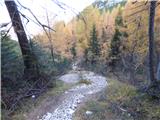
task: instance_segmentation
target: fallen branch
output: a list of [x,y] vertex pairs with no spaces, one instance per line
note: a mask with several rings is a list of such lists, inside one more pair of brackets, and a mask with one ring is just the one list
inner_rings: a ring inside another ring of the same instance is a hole
[[119,106],[118,107],[119,109],[124,112],[126,112],[128,111],[124,109]]
[[17,98],[10,108],[9,111],[8,115],[14,112],[16,108],[16,107],[19,103],[21,101],[25,98],[29,97],[33,95],[38,95],[44,92],[46,90],[43,89],[41,90],[40,90],[37,92],[31,93],[29,94],[30,91],[29,91],[23,95]]

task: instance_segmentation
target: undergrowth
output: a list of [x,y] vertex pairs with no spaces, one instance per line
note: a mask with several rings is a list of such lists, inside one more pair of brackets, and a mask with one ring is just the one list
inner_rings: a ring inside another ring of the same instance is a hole
[[[109,86],[108,84],[107,88],[103,94],[107,95],[106,99],[100,99],[102,95],[99,96],[98,99],[93,100],[88,102],[78,110],[76,112],[74,116],[74,119],[77,120],[159,120],[160,118],[160,101],[152,98],[145,93],[143,93],[139,91],[134,87],[130,85],[123,83],[119,81],[110,79],[109,81],[108,79]],[[93,112],[93,114],[91,115],[86,115],[86,113],[84,113],[88,110]]]
[[65,83],[59,80],[56,81],[56,86],[54,88],[50,88],[47,92],[44,93],[40,96],[36,98],[32,98],[32,97],[24,99],[20,104],[17,109],[11,116],[7,116],[8,111],[6,110],[2,110],[2,120],[25,120],[27,116],[28,113],[32,111],[37,107],[49,96],[56,96],[62,93],[66,90],[70,88],[72,86],[68,84],[63,84]]

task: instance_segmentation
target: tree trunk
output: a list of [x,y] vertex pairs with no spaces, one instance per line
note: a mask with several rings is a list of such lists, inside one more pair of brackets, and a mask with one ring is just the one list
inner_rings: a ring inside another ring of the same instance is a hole
[[160,60],[157,68],[157,81],[160,81]]
[[154,54],[154,49],[153,51],[154,45],[154,19],[155,15],[156,1],[151,1],[150,3],[150,7],[149,22],[149,69],[150,79],[151,85],[153,82],[153,85],[156,81],[154,74],[154,63],[153,65],[154,61],[153,62]]
[[[52,58],[53,62],[53,64],[55,64],[54,57],[53,46],[52,39],[51,30],[49,28],[48,32],[45,33],[48,34],[48,36],[47,34],[49,41],[50,45],[49,49],[50,48]],[[46,10],[47,19],[48,25],[50,28],[50,23],[48,15],[48,12]]]
[[16,3],[15,4],[14,0],[5,0],[5,4],[8,10],[8,12],[10,16],[14,30],[18,38],[19,43],[21,50],[23,58],[25,68],[24,71],[25,73],[31,70],[32,70],[33,66],[31,55],[31,52],[28,40],[27,39],[26,32],[25,34],[24,28],[22,24],[21,17],[20,19],[19,11],[18,11]]

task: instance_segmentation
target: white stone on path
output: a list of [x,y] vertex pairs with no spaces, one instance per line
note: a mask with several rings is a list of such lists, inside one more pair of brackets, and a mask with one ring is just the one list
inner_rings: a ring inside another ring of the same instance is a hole
[[91,111],[86,111],[86,115],[90,115],[94,113]]

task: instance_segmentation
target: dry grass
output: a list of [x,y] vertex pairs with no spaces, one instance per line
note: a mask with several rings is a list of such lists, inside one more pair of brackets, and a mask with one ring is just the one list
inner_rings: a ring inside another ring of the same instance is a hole
[[[153,99],[146,94],[144,93],[139,92],[136,88],[130,85],[119,82],[120,81],[110,79],[108,82],[109,82],[109,85],[104,93],[105,95],[106,93],[107,97],[106,99],[101,99],[101,95],[98,99],[87,102],[83,107],[76,111],[75,115],[74,120],[159,120],[160,118],[160,101]],[[88,116],[84,113],[88,110],[93,112],[93,114],[89,116]]]

